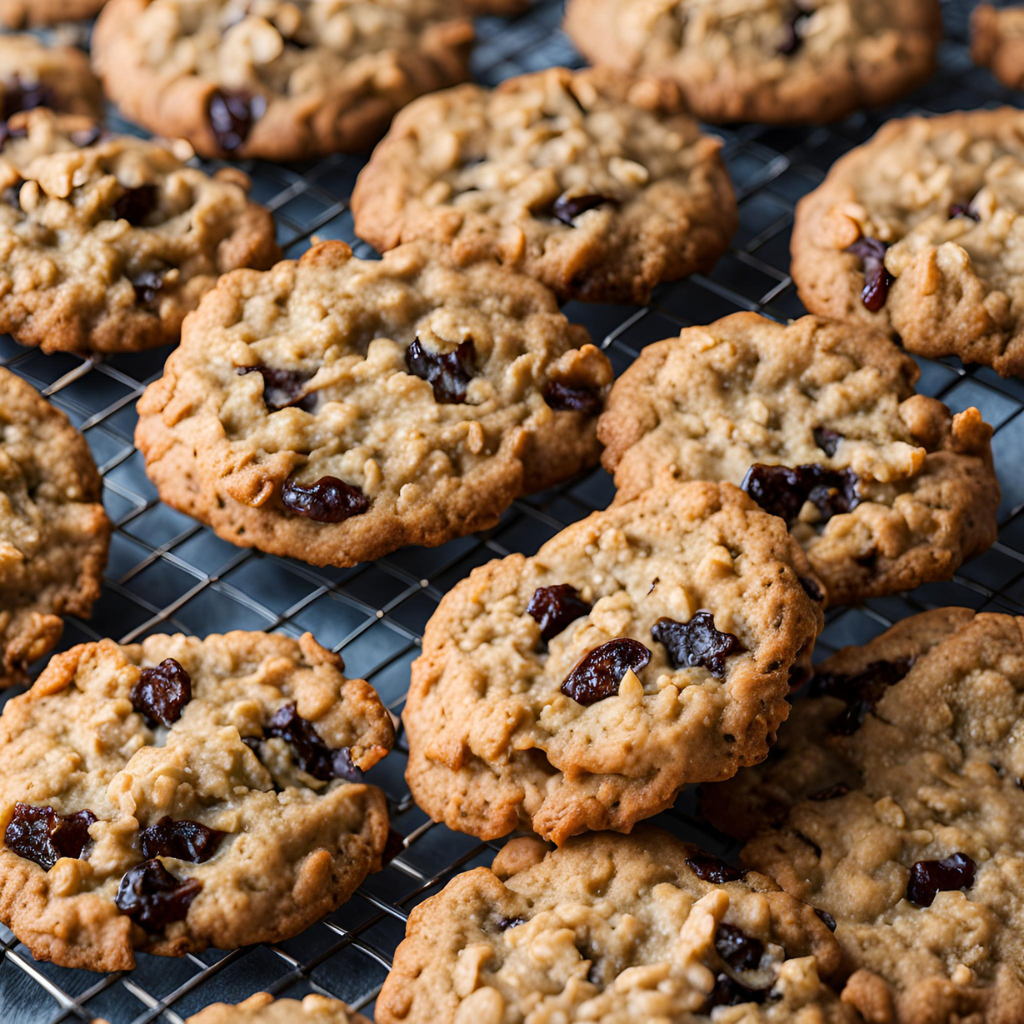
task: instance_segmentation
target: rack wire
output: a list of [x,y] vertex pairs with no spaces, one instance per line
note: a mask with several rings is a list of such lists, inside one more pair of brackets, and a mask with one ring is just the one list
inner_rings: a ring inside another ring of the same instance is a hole
[[[104,477],[104,503],[116,526],[103,596],[88,623],[69,619],[61,647],[109,635],[129,643],[152,633],[181,631],[201,635],[235,629],[312,632],[321,643],[343,653],[349,674],[369,679],[395,714],[401,710],[423,627],[443,593],[477,565],[517,550],[530,554],[562,527],[607,504],[614,490],[601,470],[559,488],[515,502],[495,529],[433,549],[409,549],[351,569],[320,569],[228,545],[189,518],[160,503],[132,443],[136,401],[147,383],[159,376],[168,349],[95,361],[23,348],[0,337],[0,363],[33,383],[84,432]],[[460,871],[489,862],[496,847],[432,824],[412,802],[403,779],[406,751],[403,742],[369,777],[387,792],[394,828],[404,837],[400,853],[341,909],[287,942],[169,959],[140,955],[135,971],[103,975],[40,964],[0,925],[0,1024],[49,1024],[105,1018],[115,1024],[179,1023],[211,1002],[240,1000],[261,989],[293,998],[313,992],[337,996],[369,1014],[411,908]],[[1018,102],[1019,97],[970,64],[966,44],[969,3],[947,1],[940,72],[929,86],[880,113],[859,113],[835,125],[804,130],[747,125],[717,130],[740,202],[741,226],[732,247],[711,274],[659,289],[646,308],[568,304],[565,314],[590,328],[620,373],[646,344],[738,310],[753,310],[781,320],[803,313],[787,270],[794,202],[819,182],[835,158],[868,138],[886,117]],[[1024,614],[1024,473],[1016,472],[1024,445],[1024,383],[950,361],[921,360],[921,392],[939,397],[956,412],[975,404],[995,429],[994,447],[1003,493],[999,541],[989,552],[964,566],[953,581],[830,613],[819,650],[865,641],[907,614],[945,604]],[[353,236],[348,198],[362,159],[339,155],[313,164],[288,167],[247,163],[256,198],[274,211],[288,257],[304,252],[312,235],[349,241],[359,256],[374,254]],[[556,0],[538,0],[528,14],[513,20],[479,19],[473,77],[488,84],[555,64],[577,66],[581,61],[559,29],[562,4]],[[671,831],[720,851],[728,847],[694,812],[690,794],[659,819]],[[114,128],[135,130],[112,114]]]

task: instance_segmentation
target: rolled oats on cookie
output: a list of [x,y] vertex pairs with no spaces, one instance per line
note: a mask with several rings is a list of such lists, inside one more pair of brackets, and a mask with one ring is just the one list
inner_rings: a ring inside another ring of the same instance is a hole
[[785,327],[753,313],[738,313],[706,326],[683,329],[679,337],[648,345],[614,385],[599,424],[604,466],[614,474],[620,500],[642,493],[660,480],[720,479],[743,487],[765,510],[785,518],[826,588],[828,604],[854,603],[950,577],[963,562],[987,549],[996,540],[1000,490],[992,464],[991,430],[974,407],[953,416],[942,402],[913,392],[920,372],[915,362],[884,336],[865,327],[805,317]]
[[374,1006],[378,1024],[431,1021],[441,1024],[561,1024],[586,1021],[616,1024],[671,1021],[675,1024],[855,1024],[860,1018],[824,982],[839,966],[839,950],[828,926],[811,907],[782,892],[764,876],[741,871],[660,830],[644,826],[628,837],[605,833],[577,837],[556,851],[535,839],[514,839],[499,852],[491,869],[481,867],[457,876],[439,893],[413,909],[390,974]]
[[590,62],[676,80],[691,110],[703,121],[722,122],[746,120],[767,123],[831,122],[861,107],[884,105],[930,79],[942,30],[938,0],[643,0],[569,0],[564,29]]
[[0,918],[39,960],[100,971],[132,969],[136,951],[178,956],[212,947],[227,949],[289,938],[344,903],[369,872],[379,870],[389,827],[385,797],[361,774],[385,756],[395,739],[391,718],[369,683],[344,677],[341,658],[319,646],[308,633],[298,640],[281,635],[237,632],[205,638],[155,635],[128,647],[107,640],[81,645],[53,658],[29,692],[6,703],[0,722]]
[[103,113],[103,101],[99,83],[91,69],[88,55],[72,45],[45,46],[36,36],[28,34],[0,34],[0,120],[6,121],[17,113],[39,107],[46,107],[56,111],[100,118]]
[[0,687],[25,681],[28,666],[55,646],[63,631],[62,614],[87,616],[99,595],[112,526],[101,504],[102,483],[87,443],[62,412],[41,397],[33,387],[10,371],[0,367]]
[[406,777],[418,806],[451,828],[491,840],[523,827],[558,843],[586,829],[630,830],[635,823],[668,807],[684,784],[730,777],[741,767],[762,760],[787,713],[790,688],[806,680],[813,643],[823,624],[822,588],[782,520],[764,512],[733,485],[695,482],[655,488],[563,529],[530,558],[516,553],[476,569],[444,597],[427,625],[403,717],[410,751]]
[[182,320],[222,273],[240,267],[268,267],[280,256],[270,212],[249,200],[250,179],[239,170],[225,167],[212,176],[185,164],[163,146],[133,137],[108,134],[91,119],[36,110],[14,116],[0,131],[4,140],[0,152],[0,330],[10,332],[19,343],[41,347],[44,351],[111,352],[133,351],[178,341]]
[[1020,957],[1024,823],[1024,618],[946,607],[905,619],[865,646],[849,647],[818,666],[808,697],[797,702],[769,760],[705,792],[704,812],[717,826],[748,840],[741,861],[832,917],[843,954],[842,999],[870,1021],[905,1024],[970,1021],[1018,1024],[1024,1020],[1024,968]]
[[351,1010],[341,1001],[314,994],[308,995],[300,1001],[292,999],[275,999],[267,993],[258,993],[236,1005],[220,1003],[215,1004],[188,1018],[185,1024],[370,1024],[367,1018]]
[[337,0],[297,3],[287,0],[110,0],[97,24],[93,38],[94,61],[109,97],[132,119],[161,135],[186,138],[204,156],[297,161],[337,152],[362,152],[374,146],[398,109],[424,93],[466,80],[473,29],[460,4],[444,0]]
[[703,134],[671,83],[600,68],[578,71],[553,68],[506,80],[495,91],[471,84],[420,99],[401,113],[359,177],[351,200],[356,233],[382,251],[408,241],[426,239],[447,245],[462,261],[489,255],[548,284],[560,297],[602,302],[646,302],[654,285],[711,269],[737,228],[736,200],[720,154],[721,142]]
[[932,358],[956,355],[964,362],[991,366],[1004,376],[1024,375],[1024,218],[1019,215],[1024,207],[1024,111],[1008,107],[888,121],[870,141],[846,154],[831,169],[822,184],[798,203],[792,241],[792,274],[802,300],[809,311],[836,319],[865,323],[896,336],[910,352]]
[[457,269],[426,245],[402,246],[379,261],[360,261],[343,242],[316,245],[297,262],[285,261],[267,273],[243,272],[226,276],[186,323],[182,344],[140,400],[136,442],[164,501],[210,524],[224,540],[317,564],[354,565],[410,544],[434,545],[492,525],[516,497],[572,477],[597,462],[596,422],[612,372],[607,358],[559,312],[555,297],[539,283],[488,260]]

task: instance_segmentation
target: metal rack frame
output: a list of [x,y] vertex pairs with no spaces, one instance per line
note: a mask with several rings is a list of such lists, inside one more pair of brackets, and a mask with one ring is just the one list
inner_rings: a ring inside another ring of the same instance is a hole
[[[159,502],[132,441],[135,402],[148,382],[160,375],[167,349],[94,362],[67,355],[46,356],[1,338],[0,363],[26,378],[69,415],[87,437],[105,479],[104,502],[116,525],[104,594],[89,622],[68,621],[62,647],[108,635],[130,642],[155,632],[211,633],[240,628],[314,633],[322,644],[343,652],[349,674],[370,679],[391,709],[400,712],[423,626],[443,593],[477,565],[515,550],[530,553],[563,526],[606,504],[613,494],[609,477],[599,470],[568,485],[516,502],[493,531],[432,549],[409,549],[349,570],[319,569],[226,544],[205,528]],[[410,909],[461,870],[489,862],[495,847],[431,824],[413,804],[403,781],[405,752],[402,744],[370,775],[388,794],[393,826],[405,837],[401,853],[340,910],[288,942],[173,959],[141,956],[134,972],[102,975],[39,963],[0,925],[0,1024],[51,1024],[105,1017],[115,1024],[180,1021],[212,1002],[239,1000],[261,989],[296,998],[313,991],[340,997],[369,1014]],[[787,270],[794,201],[816,185],[835,158],[866,139],[886,117],[1016,102],[1018,98],[970,63],[965,44],[970,4],[948,0],[940,73],[931,85],[881,113],[861,113],[835,125],[801,130],[750,125],[716,132],[725,140],[725,156],[740,200],[741,227],[729,252],[711,274],[660,288],[647,308],[569,304],[566,315],[588,327],[621,373],[645,344],[738,310],[754,310],[782,320],[802,313]],[[954,360],[922,361],[921,391],[939,397],[955,411],[975,404],[996,429],[994,447],[1004,493],[999,543],[964,567],[952,582],[830,613],[821,649],[867,640],[908,613],[948,603],[1024,614],[1024,473],[1011,473],[1024,448],[1024,380],[1002,380],[989,369],[965,368]],[[311,235],[348,240],[362,257],[373,253],[354,237],[347,201],[362,159],[338,155],[308,166],[245,165],[254,180],[254,197],[276,212],[281,243],[291,258],[304,251]],[[579,59],[559,30],[561,2],[539,0],[529,14],[514,20],[480,19],[473,74],[486,84],[556,64],[578,65]],[[693,813],[692,800],[687,794],[660,821],[678,834],[722,850],[726,844]]]

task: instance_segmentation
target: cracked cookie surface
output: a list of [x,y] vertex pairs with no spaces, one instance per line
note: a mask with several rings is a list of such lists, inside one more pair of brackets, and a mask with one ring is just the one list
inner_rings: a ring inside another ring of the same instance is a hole
[[692,111],[702,120],[716,122],[747,120],[765,123],[803,123],[835,120],[860,107],[886,104],[931,78],[941,31],[940,8],[934,0],[711,0],[569,0],[564,28],[588,60],[635,72],[666,76],[678,82]]
[[130,117],[160,135],[187,138],[201,155],[278,160],[306,159],[339,151],[361,152],[373,147],[399,109],[423,93],[459,83],[468,77],[468,56],[473,37],[472,23],[446,0],[325,0],[301,5],[287,0],[111,0],[97,23],[93,39],[94,60],[109,96]]
[[[599,424],[605,463],[623,499],[641,493],[662,478],[724,480],[749,490],[754,465],[822,470],[825,493],[797,492],[798,481],[768,472],[763,504],[769,511],[788,512],[789,527],[827,588],[829,604],[855,603],[951,576],[961,563],[985,550],[995,541],[1000,493],[992,463],[989,427],[973,407],[953,416],[940,401],[913,393],[919,367],[886,337],[865,328],[806,317],[785,327],[752,313],[738,313],[703,327],[685,328],[678,337],[647,346],[614,385]],[[845,486],[853,491],[839,500],[832,492]]]
[[750,840],[742,852],[743,863],[774,878],[786,890],[834,916],[843,953],[843,999],[860,1010],[866,1020],[910,1024],[958,1020],[998,1021],[1013,1024],[1024,1021],[1024,973],[1021,968],[1024,790],[1018,781],[1024,777],[1024,619],[947,607],[905,619],[865,646],[847,648],[820,665],[808,698],[798,701],[767,762],[707,791],[704,810],[715,824]]
[[108,0],[0,0],[0,22],[8,28],[36,27],[66,21],[90,18],[98,13]]
[[866,323],[896,335],[909,352],[933,358],[956,355],[964,362],[991,366],[1004,376],[1024,374],[1024,164],[1024,113],[1011,107],[889,121],[870,141],[846,154],[832,168],[821,185],[798,203],[792,241],[792,274],[804,305],[812,312],[837,319]]
[[0,154],[0,326],[22,344],[40,346],[44,351],[109,352],[133,351],[177,341],[182,320],[222,273],[243,266],[268,267],[280,256],[270,213],[248,199],[249,178],[234,168],[224,168],[211,177],[187,165],[161,146],[137,138],[105,134],[91,119],[37,110],[17,115],[7,123],[7,138]]
[[351,1010],[341,1001],[313,994],[307,996],[301,1000],[287,999],[274,1000],[268,993],[258,993],[236,1005],[221,1003],[210,1006],[187,1020],[185,1024],[370,1024],[367,1018]]
[[66,966],[108,971],[132,969],[135,950],[170,955],[284,940],[340,906],[371,871],[379,870],[389,828],[383,792],[361,781],[361,773],[385,756],[395,739],[392,722],[372,686],[343,676],[341,659],[305,635],[299,641],[280,635],[236,632],[204,639],[154,635],[137,645],[120,646],[107,639],[56,655],[28,693],[10,700],[0,718],[0,752],[5,768],[0,785],[0,917],[37,958]]
[[721,142],[703,135],[672,84],[600,68],[576,72],[555,68],[506,80],[494,91],[471,84],[421,99],[401,113],[359,177],[351,200],[357,234],[382,251],[411,240],[430,239],[448,245],[460,260],[496,255],[504,264],[542,280],[562,298],[644,303],[655,284],[710,269],[726,248],[737,226],[736,198],[719,154]]
[[494,524],[515,497],[568,478],[597,462],[596,422],[611,375],[610,365],[583,328],[568,324],[550,290],[489,260],[463,268],[449,267],[424,245],[402,246],[379,261],[360,261],[343,242],[315,246],[297,262],[283,262],[268,273],[243,272],[225,277],[186,324],[182,343],[140,401],[136,441],[164,501],[208,523],[226,540],[318,564],[353,565],[410,544],[434,545]]
[[1024,7],[1007,7],[995,8],[991,5],[983,3],[975,8],[971,16],[971,58],[979,66],[988,67],[999,81],[1009,88],[1020,89],[1024,84]]
[[534,839],[515,839],[499,852],[491,869],[481,867],[457,876],[438,894],[415,908],[374,1011],[380,1024],[430,1020],[442,1024],[551,1024],[580,1021],[626,1024],[636,1021],[671,1021],[677,1024],[741,1021],[745,1024],[851,1024],[858,1019],[823,982],[839,965],[839,949],[826,924],[809,907],[776,888],[765,876],[740,872],[658,829],[645,826],[629,837],[605,833],[577,837],[557,851]]
[[407,779],[419,807],[456,830],[491,839],[523,827],[559,842],[584,829],[624,830],[669,806],[683,784],[726,777],[764,757],[776,730],[787,714],[790,685],[807,677],[811,647],[823,621],[821,606],[804,591],[818,589],[802,552],[779,518],[766,514],[732,485],[691,482],[649,491],[564,529],[528,558],[518,553],[476,569],[444,597],[425,629],[422,654],[414,663],[404,718],[410,749]]
[[60,411],[40,396],[32,386],[5,368],[0,368],[0,687],[24,681],[26,667],[53,647],[62,635],[61,614],[87,616],[100,593],[103,568],[106,564],[111,526],[101,503],[102,484],[86,440]]
[[46,107],[61,112],[100,118],[103,113],[103,101],[98,81],[91,69],[88,55],[74,46],[46,46],[35,36],[28,34],[5,34],[0,37],[0,119],[6,121],[16,113],[37,107]]

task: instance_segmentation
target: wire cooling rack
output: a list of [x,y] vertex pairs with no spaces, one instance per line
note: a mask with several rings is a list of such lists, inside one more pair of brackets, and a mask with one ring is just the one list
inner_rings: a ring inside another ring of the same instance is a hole
[[[423,626],[444,592],[480,563],[516,551],[531,553],[560,528],[607,504],[614,490],[601,470],[569,485],[516,502],[494,530],[431,550],[409,549],[349,570],[321,569],[233,547],[158,500],[132,442],[136,401],[147,383],[160,375],[167,349],[95,362],[23,348],[0,337],[0,362],[36,385],[84,431],[103,474],[105,505],[116,526],[103,596],[89,622],[68,621],[62,646],[110,635],[128,643],[155,632],[215,633],[233,629],[313,632],[320,642],[343,653],[349,675],[369,678],[392,710],[400,713]],[[337,996],[369,1014],[411,908],[460,871],[491,861],[492,847],[430,823],[411,801],[403,780],[406,757],[402,743],[370,777],[388,793],[394,828],[405,837],[402,852],[342,909],[286,943],[172,959],[141,956],[133,973],[99,975],[38,962],[0,925],[0,1024],[52,1024],[104,1017],[114,1024],[177,1023],[213,1001],[237,1001],[261,989],[292,997],[317,992]],[[738,310],[754,310],[782,320],[803,313],[787,271],[794,202],[818,183],[833,160],[869,137],[885,117],[1011,103],[1020,99],[970,63],[965,43],[970,4],[947,2],[940,72],[929,86],[880,114],[859,114],[833,126],[799,130],[753,126],[717,131],[740,199],[741,226],[732,248],[710,275],[659,289],[647,308],[569,304],[568,317],[587,326],[621,372],[645,344]],[[975,404],[996,430],[994,445],[1003,493],[1000,540],[989,552],[964,567],[954,581],[830,614],[821,649],[864,641],[907,614],[943,604],[1024,613],[1024,416],[1024,383],[952,361],[922,363],[921,391],[939,397],[956,412]],[[281,244],[293,258],[305,250],[310,236],[346,239],[362,257],[373,252],[354,238],[347,201],[362,159],[340,155],[308,166],[251,165],[255,197],[276,212]],[[514,20],[480,19],[473,73],[486,84],[555,64],[578,64],[580,60],[559,30],[562,3],[539,0],[529,14]],[[721,838],[695,817],[689,795],[660,821],[676,833],[722,850]]]

